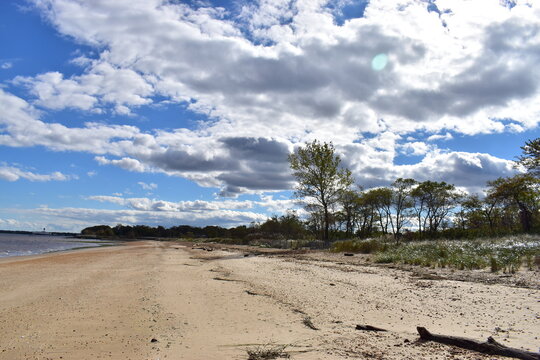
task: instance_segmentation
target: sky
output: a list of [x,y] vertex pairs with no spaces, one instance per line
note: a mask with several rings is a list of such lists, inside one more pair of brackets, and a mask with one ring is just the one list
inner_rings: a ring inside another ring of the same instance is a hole
[[515,174],[513,163],[526,140],[540,136],[540,2],[531,0],[193,0],[189,1],[169,0],[2,0],[0,8],[0,229],[19,230],[79,231],[85,227],[100,224],[195,225],[218,225],[228,227],[259,222],[299,206],[291,194],[295,185],[286,156],[304,143],[316,140],[333,143],[345,166],[351,170],[358,185],[368,188],[387,185],[399,177],[448,182],[469,193],[480,193],[488,181]]

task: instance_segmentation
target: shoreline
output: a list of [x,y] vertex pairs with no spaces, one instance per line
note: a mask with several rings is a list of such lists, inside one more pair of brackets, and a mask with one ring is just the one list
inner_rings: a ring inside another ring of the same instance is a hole
[[[266,253],[240,247],[214,247],[212,251],[193,248],[193,244],[147,241],[138,241],[117,246],[64,251],[57,253],[0,259],[0,331],[7,335],[0,338],[0,359],[97,359],[247,359],[247,349],[267,344],[287,345],[285,351],[296,359],[323,359],[334,360],[348,358],[405,359],[502,359],[438,344],[417,342],[416,326],[424,326],[435,333],[467,337],[484,341],[488,335],[508,346],[537,351],[540,344],[537,333],[540,323],[540,290],[439,279],[421,279],[404,270],[355,264],[336,255],[328,256],[314,252],[306,255],[281,252]],[[355,330],[357,324],[366,324],[387,329],[387,333],[372,333]],[[318,330],[306,327],[307,318]]]
[[[51,254],[66,252],[71,251],[78,251],[88,249],[95,249],[105,247],[117,246],[122,245],[125,241],[113,241],[94,239],[96,240],[80,240],[74,237],[66,237],[64,242],[67,243],[80,244],[80,246],[77,246],[66,249],[51,250],[47,249],[41,250],[36,250],[36,252],[23,254],[9,255],[0,256],[0,262],[4,259],[10,258],[27,257],[37,256]],[[85,244],[97,244],[94,246],[89,246]],[[25,234],[19,234],[22,235],[27,235]]]
[[[27,258],[32,259],[36,257],[46,257],[50,255],[60,255],[64,254],[77,253],[82,251],[93,250],[98,250],[102,249],[119,247],[124,246],[129,244],[133,244],[137,245],[147,240],[140,240],[136,239],[127,241],[119,240],[112,241],[104,240],[89,241],[85,240],[80,242],[83,243],[96,243],[98,244],[102,242],[104,243],[103,245],[93,246],[84,246],[66,249],[57,250],[53,250],[41,253],[24,255],[20,255],[8,256],[0,257],[0,265],[4,260],[13,259],[19,259],[23,260]],[[80,241],[72,241],[74,242],[78,242]]]

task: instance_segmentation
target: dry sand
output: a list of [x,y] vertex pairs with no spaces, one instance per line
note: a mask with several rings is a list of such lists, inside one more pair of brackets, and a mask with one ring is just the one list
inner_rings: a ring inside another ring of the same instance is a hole
[[[172,243],[138,242],[124,246],[82,250],[41,256],[1,259],[0,268],[0,359],[247,359],[247,349],[266,344],[287,344],[286,351],[295,359],[497,359],[440,344],[417,342],[416,326],[424,326],[434,333],[464,336],[484,341],[489,335],[508,346],[537,351],[540,344],[540,289],[475,282],[419,278],[414,272],[353,262],[340,255],[312,254],[301,256],[244,256],[243,252],[194,250],[189,246]],[[390,330],[384,333],[355,331],[356,324],[368,324]],[[318,330],[311,329],[305,324],[308,317]]]

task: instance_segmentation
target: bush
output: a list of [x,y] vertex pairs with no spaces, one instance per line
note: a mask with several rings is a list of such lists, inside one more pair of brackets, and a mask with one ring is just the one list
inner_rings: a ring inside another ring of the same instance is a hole
[[494,273],[500,271],[501,267],[496,257],[492,256],[491,258],[490,256],[490,271]]
[[369,240],[355,240],[337,241],[333,243],[330,250],[333,252],[348,252],[368,254],[383,251],[389,246],[376,239],[371,239]]

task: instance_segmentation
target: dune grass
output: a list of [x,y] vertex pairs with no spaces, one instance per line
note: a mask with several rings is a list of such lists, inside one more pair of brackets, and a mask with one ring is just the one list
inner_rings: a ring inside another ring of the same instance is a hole
[[448,267],[463,270],[489,269],[493,272],[515,273],[523,266],[531,270],[540,265],[540,236],[522,235],[495,239],[484,239],[460,241],[454,240],[438,240],[406,243],[398,245],[379,239],[336,241],[331,248],[332,252],[348,252],[370,254],[375,254],[374,261],[378,263],[398,263],[430,267]]
[[369,254],[373,253],[386,251],[390,245],[380,239],[369,239],[367,240],[353,240],[337,241],[332,244],[330,251],[335,252],[347,252]]
[[531,236],[516,236],[499,239],[486,239],[463,241],[450,241],[446,240],[411,243],[390,247],[376,255],[375,262],[382,263],[399,263],[432,267],[449,267],[464,270],[472,270],[488,268],[493,272],[502,271],[506,273],[515,273],[524,265],[531,270],[535,267],[535,261],[540,255],[540,238]]

